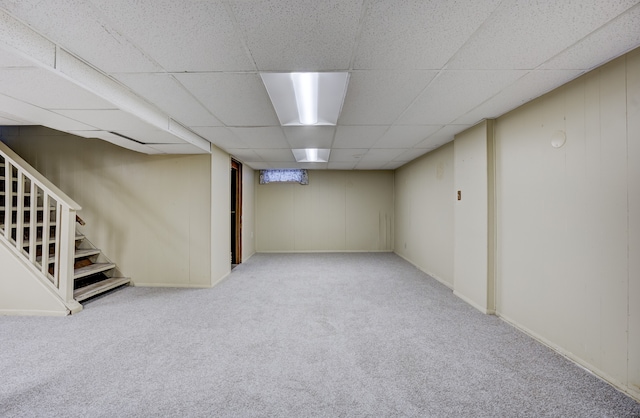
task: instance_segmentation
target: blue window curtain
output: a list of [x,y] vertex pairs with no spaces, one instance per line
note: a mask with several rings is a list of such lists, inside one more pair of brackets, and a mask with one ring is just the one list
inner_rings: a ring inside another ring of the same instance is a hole
[[276,182],[298,183],[304,185],[309,185],[308,172],[306,169],[270,169],[268,170],[260,170],[260,184],[266,184]]

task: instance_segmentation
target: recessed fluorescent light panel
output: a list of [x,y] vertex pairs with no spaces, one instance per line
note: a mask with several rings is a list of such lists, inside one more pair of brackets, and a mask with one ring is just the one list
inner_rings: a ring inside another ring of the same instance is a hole
[[323,73],[304,72],[300,73],[264,73],[260,74],[282,126],[331,125],[336,125],[340,114],[346,93],[349,76],[349,72],[329,72]]
[[330,154],[330,149],[324,149],[309,148],[305,149],[291,149],[297,162],[328,162]]

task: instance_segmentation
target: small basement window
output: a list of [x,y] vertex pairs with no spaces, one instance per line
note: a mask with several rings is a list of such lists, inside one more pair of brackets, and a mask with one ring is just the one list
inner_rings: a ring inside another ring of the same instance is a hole
[[266,170],[260,170],[260,177],[259,184],[278,183],[298,183],[304,185],[309,185],[308,172],[306,169],[270,169]]

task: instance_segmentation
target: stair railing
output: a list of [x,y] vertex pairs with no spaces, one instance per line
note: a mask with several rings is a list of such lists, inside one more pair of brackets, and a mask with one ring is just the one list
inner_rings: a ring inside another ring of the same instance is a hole
[[74,282],[75,225],[77,213],[81,207],[20,157],[5,144],[0,141],[0,239],[31,267],[38,276],[57,293],[68,308],[73,312],[82,308],[73,298]]

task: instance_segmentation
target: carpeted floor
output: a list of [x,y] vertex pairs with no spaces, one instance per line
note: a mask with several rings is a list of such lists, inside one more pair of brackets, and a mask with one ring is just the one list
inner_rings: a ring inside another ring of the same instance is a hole
[[64,318],[0,317],[0,417],[17,417],[371,417],[640,417],[640,404],[495,317],[483,315],[452,295],[451,291],[392,253],[372,254],[258,254],[234,269],[228,279],[212,289],[127,288],[88,303],[80,314]]

